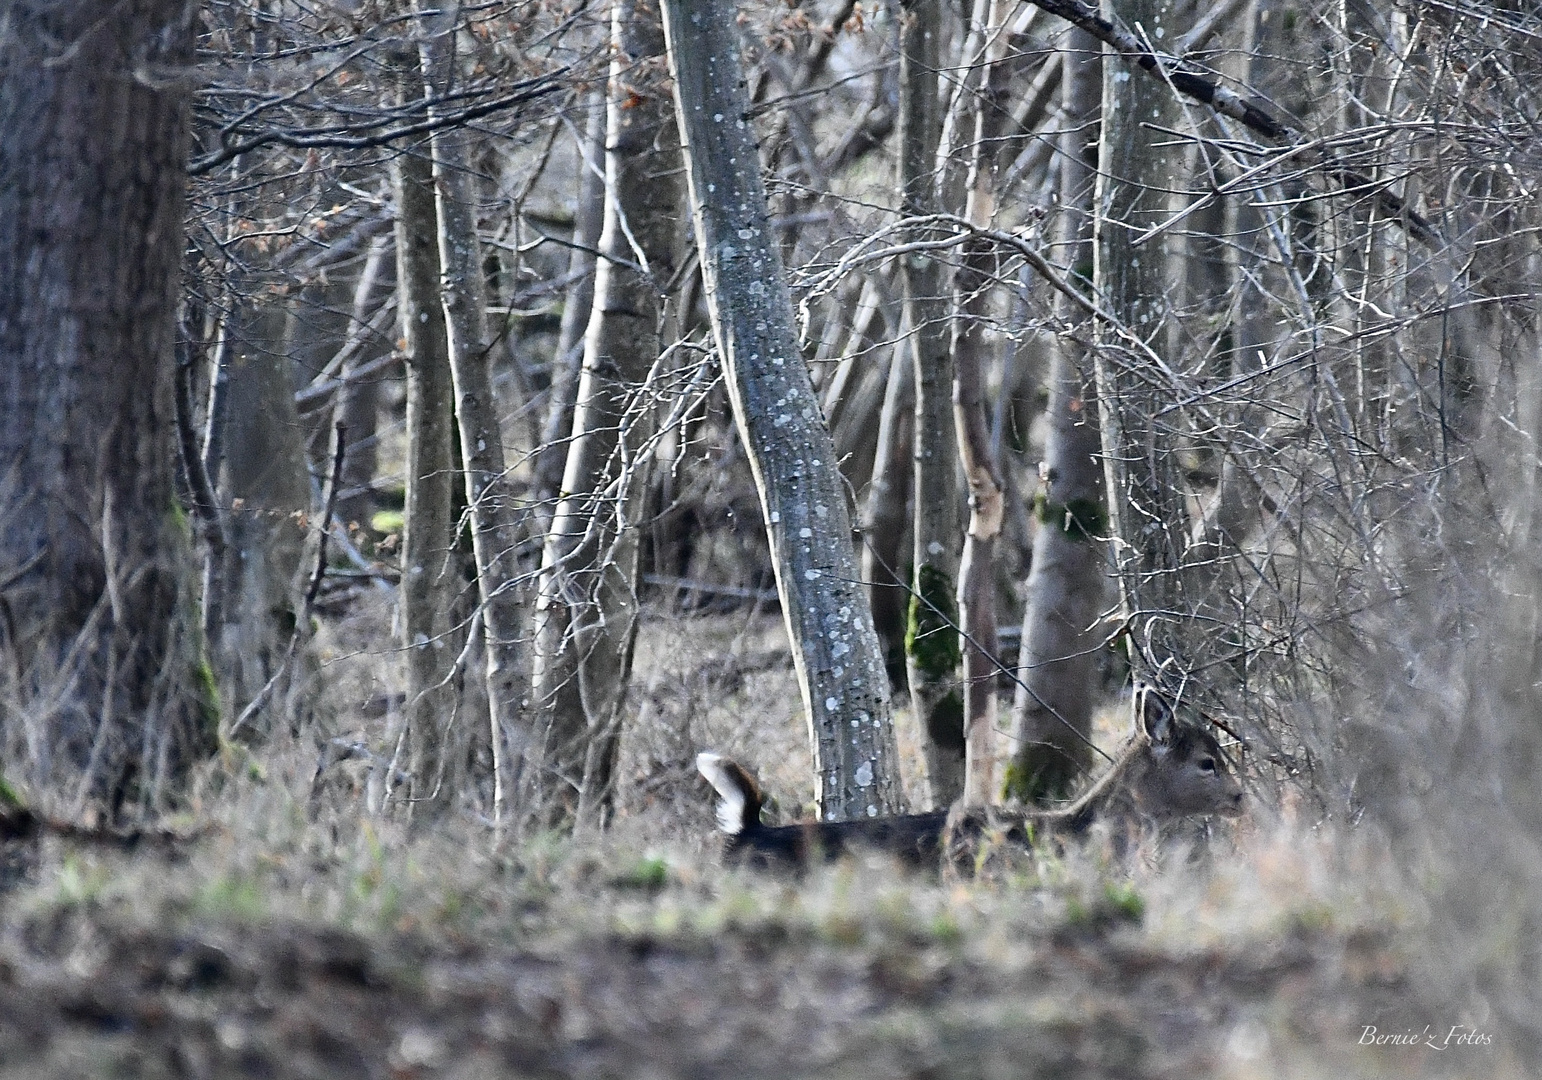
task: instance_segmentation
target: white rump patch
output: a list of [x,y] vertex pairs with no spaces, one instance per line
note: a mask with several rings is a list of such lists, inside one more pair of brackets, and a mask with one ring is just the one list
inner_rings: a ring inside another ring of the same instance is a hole
[[746,807],[747,795],[739,778],[722,756],[712,752],[702,752],[697,755],[696,762],[697,769],[715,790],[720,798],[716,808],[716,819],[721,830],[728,835],[738,835],[742,830]]

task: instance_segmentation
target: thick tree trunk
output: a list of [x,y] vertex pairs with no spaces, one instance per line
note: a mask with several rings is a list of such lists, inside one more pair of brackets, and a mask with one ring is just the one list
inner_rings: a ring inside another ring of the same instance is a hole
[[607,807],[619,734],[620,709],[629,673],[637,620],[636,580],[643,444],[651,432],[644,384],[660,352],[661,295],[673,275],[680,199],[678,142],[669,98],[663,31],[656,12],[634,0],[618,0],[613,15],[613,58],[609,85],[605,215],[593,301],[560,498],[544,550],[536,618],[534,700],[541,711],[537,726],[543,737],[543,782],[563,795],[574,794],[582,818]]
[[[965,754],[962,698],[956,675],[960,658],[956,585],[959,566],[959,500],[955,435],[951,410],[952,369],[944,264],[926,252],[904,256],[901,271],[914,373],[912,587],[906,633],[908,684],[934,804],[947,806],[963,792]],[[907,217],[936,211],[937,153],[940,128],[938,77],[943,29],[941,0],[914,0],[906,6],[901,35],[901,209]],[[917,239],[933,237],[924,230]]]
[[708,0],[666,0],[663,7],[698,245],[715,336],[737,423],[759,490],[781,600],[808,719],[822,817],[827,820],[890,814],[900,806],[887,682],[875,632],[858,577],[845,490],[805,365],[801,361],[784,268],[770,235],[765,190],[748,110],[736,24]]
[[227,323],[230,353],[224,433],[226,453],[218,491],[229,507],[229,545],[221,572],[226,617],[209,644],[232,715],[239,715],[284,663],[295,627],[304,585],[301,567],[307,534],[295,521],[312,506],[311,490],[287,347],[286,311],[276,304],[263,309],[241,300]]
[[[1139,642],[1152,648],[1156,663],[1178,652],[1176,613],[1181,609],[1178,569],[1186,536],[1186,511],[1174,447],[1159,418],[1170,397],[1142,369],[1150,370],[1149,358],[1132,352],[1108,327],[1098,324],[1097,384],[1111,530],[1118,539],[1118,567],[1123,611],[1138,618]],[[1166,352],[1170,325],[1168,272],[1171,231],[1137,248],[1133,239],[1168,217],[1169,192],[1177,190],[1182,153],[1162,131],[1182,125],[1180,109],[1170,89],[1157,81],[1134,79],[1121,64],[1107,64],[1104,69],[1103,116],[1094,258],[1097,290],[1125,327],[1159,354]],[[1173,0],[1115,0],[1110,10],[1128,26],[1140,25],[1153,40],[1173,39],[1184,30]]]
[[[1098,637],[1094,622],[1103,602],[1105,565],[1100,539],[1107,533],[1097,414],[1082,344],[1092,332],[1085,314],[1064,296],[1056,296],[1055,317],[1064,327],[1053,354],[1046,416],[1049,427],[1036,510],[1038,521],[1029,576],[1013,721],[1018,748],[1006,776],[1007,795],[1025,801],[1064,794],[1089,762],[1091,714],[1096,680]],[[1055,260],[1084,281],[1092,269],[1092,197],[1097,158],[1101,60],[1099,43],[1079,30],[1068,34],[1062,86],[1065,119],[1060,151],[1059,213],[1055,226]]]
[[184,188],[194,8],[180,0],[141,0],[109,6],[16,1],[5,8],[0,44],[0,414],[0,592],[5,608],[0,724],[7,774],[78,810],[92,800],[118,812],[164,805],[191,759],[212,745],[212,705],[200,690],[187,535],[174,506],[173,368],[177,290],[182,257]]
[[[393,183],[397,208],[396,235],[398,310],[407,370],[407,440],[405,525],[401,544],[400,637],[405,650],[407,758],[414,812],[430,819],[442,814],[460,794],[467,739],[464,719],[456,723],[457,696],[451,681],[461,636],[452,627],[453,600],[461,584],[461,557],[456,547],[453,383],[440,293],[439,232],[430,159],[409,149],[393,161]],[[405,96],[423,92],[416,55],[403,59]]]
[[[493,824],[502,825],[512,784],[535,781],[524,767],[533,748],[527,721],[521,714],[528,677],[523,664],[520,592],[516,561],[518,511],[507,476],[501,430],[491,381],[489,348],[486,337],[483,271],[477,227],[477,186],[468,132],[443,128],[432,135],[433,172],[438,216],[442,294],[482,618],[494,769]],[[455,85],[454,32],[448,31],[423,42],[420,53],[426,86],[434,96],[443,96]]]

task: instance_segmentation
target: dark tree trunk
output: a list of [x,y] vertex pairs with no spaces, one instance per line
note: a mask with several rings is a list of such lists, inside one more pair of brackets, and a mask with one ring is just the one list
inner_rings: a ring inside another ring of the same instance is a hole
[[0,411],[0,588],[5,680],[0,716],[6,771],[78,809],[98,799],[117,811],[163,803],[184,766],[210,743],[209,708],[199,689],[187,535],[175,509],[172,371],[181,252],[193,7],[181,0],[133,0],[113,6],[19,1],[6,5],[0,42]]
[[[429,820],[442,816],[461,794],[471,718],[458,713],[452,669],[464,636],[454,625],[453,600],[463,584],[461,554],[456,550],[454,393],[443,308],[440,301],[439,229],[431,165],[424,146],[404,151],[393,163],[393,184],[397,205],[396,236],[398,314],[407,371],[407,459],[399,628],[406,653],[407,691],[405,710],[413,814]],[[400,57],[403,101],[422,95],[422,82],[416,55]]]

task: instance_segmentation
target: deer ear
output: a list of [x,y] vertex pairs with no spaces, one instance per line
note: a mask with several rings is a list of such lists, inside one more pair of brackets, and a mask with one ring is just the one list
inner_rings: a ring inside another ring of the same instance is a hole
[[1159,691],[1147,684],[1137,684],[1134,703],[1137,727],[1149,740],[1154,747],[1165,749],[1171,746],[1175,736],[1175,717],[1171,706]]

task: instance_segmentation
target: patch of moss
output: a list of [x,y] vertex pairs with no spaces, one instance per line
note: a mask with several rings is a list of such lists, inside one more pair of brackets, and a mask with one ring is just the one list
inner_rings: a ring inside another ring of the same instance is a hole
[[1062,752],[1052,747],[1029,747],[1015,757],[1004,769],[1003,798],[1029,804],[1065,799],[1069,795],[1080,770],[1077,764]]
[[1057,529],[1070,539],[1077,542],[1095,540],[1108,534],[1108,520],[1106,512],[1100,502],[1094,499],[1079,499],[1064,503],[1052,502],[1042,492],[1034,497],[1034,513],[1039,523],[1044,526]]
[[913,659],[916,668],[927,681],[936,681],[950,676],[960,663],[962,654],[957,628],[958,616],[955,594],[956,583],[950,575],[931,564],[921,564],[916,575],[917,590],[911,599],[907,621],[905,645],[907,655]]
[[611,879],[613,885],[620,888],[645,890],[651,892],[661,889],[667,884],[669,872],[668,862],[660,856],[646,856]]
[[404,510],[385,509],[377,512],[371,517],[370,528],[377,533],[386,534],[400,531],[404,528],[405,520]]
[[202,729],[211,746],[217,745],[221,723],[220,694],[215,672],[206,653],[201,653],[193,666],[193,683],[198,695],[196,705],[202,721]]

